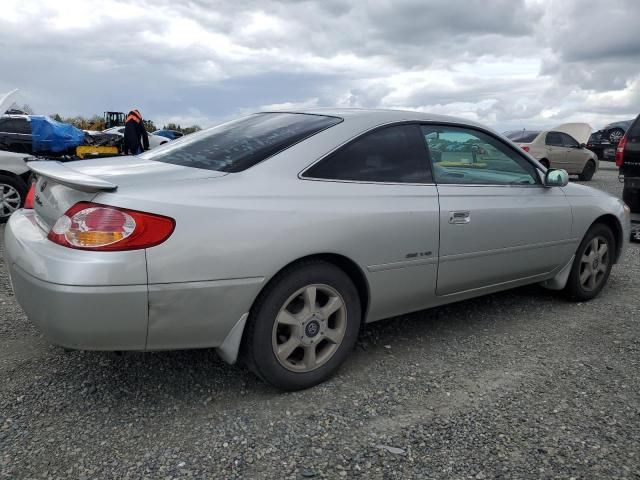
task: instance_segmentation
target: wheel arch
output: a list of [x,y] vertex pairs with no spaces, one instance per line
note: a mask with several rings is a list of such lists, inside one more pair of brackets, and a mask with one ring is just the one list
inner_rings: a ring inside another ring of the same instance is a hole
[[3,175],[11,177],[20,180],[26,184],[24,185],[28,187],[27,182],[25,178],[25,174],[28,177],[30,173],[31,172],[27,169],[25,173],[21,174],[20,175],[8,170],[0,169],[0,175]]
[[[333,265],[345,272],[353,282],[358,292],[361,305],[362,324],[364,324],[368,313],[370,301],[370,287],[366,275],[359,265],[351,259],[343,255],[332,253],[318,253],[301,257],[291,262],[284,266],[270,277],[264,284],[252,302],[249,312],[253,310],[256,303],[264,291],[285,271],[296,267],[296,265],[315,260],[323,261]],[[246,324],[249,314],[247,312],[239,321],[236,327],[225,340],[221,346],[217,348],[218,353],[226,362],[231,364],[235,363],[239,356],[242,356],[241,352],[246,339]]]
[[253,302],[252,306],[265,289],[283,272],[305,262],[316,260],[324,261],[337,267],[347,274],[355,286],[358,292],[361,304],[362,320],[364,322],[368,313],[370,302],[370,287],[366,276],[362,268],[353,260],[341,254],[329,253],[318,253],[305,256],[292,261],[284,266],[273,275],[269,279],[263,286]]
[[598,224],[603,224],[609,227],[614,235],[614,239],[616,244],[616,252],[614,264],[619,261],[622,250],[624,239],[624,235],[622,226],[620,222],[617,217],[611,214],[606,214],[599,217],[590,225],[589,229]]

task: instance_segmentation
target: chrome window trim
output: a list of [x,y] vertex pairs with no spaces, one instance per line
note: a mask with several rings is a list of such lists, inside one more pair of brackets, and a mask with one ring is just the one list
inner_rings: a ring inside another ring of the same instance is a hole
[[[311,169],[312,167],[351,142],[375,130],[392,126],[399,125],[414,124],[419,126],[423,125],[427,125],[431,126],[435,125],[448,126],[471,129],[481,132],[491,137],[500,142],[516,155],[528,162],[538,173],[544,175],[544,173],[536,163],[517,148],[500,138],[495,133],[480,127],[473,126],[456,122],[452,122],[409,120],[404,120],[400,121],[392,121],[376,125],[351,137],[321,156],[298,172],[297,178],[306,181],[318,181],[323,182],[346,183],[388,185],[430,186],[449,185],[476,187],[514,187],[519,188],[544,187],[543,177],[540,183],[529,185],[489,184],[452,184],[444,183],[438,184],[435,180],[430,183],[379,182],[370,181],[327,179],[305,176],[305,172]],[[433,178],[433,169],[429,150],[425,141],[425,146],[429,168]]]

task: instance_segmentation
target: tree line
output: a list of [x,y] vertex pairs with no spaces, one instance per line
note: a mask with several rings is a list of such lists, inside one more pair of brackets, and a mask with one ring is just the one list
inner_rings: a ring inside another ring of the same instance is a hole
[[[96,114],[90,117],[77,116],[71,117],[62,117],[59,113],[55,113],[49,116],[59,122],[68,123],[82,130],[90,130],[101,131],[105,129],[105,121],[103,117]],[[173,130],[186,134],[193,133],[202,129],[199,125],[194,125],[187,127],[182,127],[180,124],[171,123],[163,125],[162,129]],[[30,115],[34,113],[32,108],[28,104],[20,105],[14,102],[6,113],[24,113]],[[154,132],[158,129],[152,120],[143,120],[144,127],[149,132]]]
[[[103,117],[98,115],[94,115],[88,118],[82,116],[68,117],[62,117],[57,113],[50,116],[55,120],[60,122],[69,123],[82,130],[93,130],[100,131],[105,129],[105,121]],[[170,123],[169,124],[163,125],[161,129],[175,130],[185,134],[193,133],[202,129],[199,125],[194,125],[187,127],[182,127],[180,124]],[[143,120],[144,128],[149,132],[153,132],[159,129],[152,120]]]

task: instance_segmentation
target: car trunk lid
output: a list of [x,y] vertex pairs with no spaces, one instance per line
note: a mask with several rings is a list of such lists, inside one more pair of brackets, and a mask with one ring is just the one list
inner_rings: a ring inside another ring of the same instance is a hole
[[554,128],[551,130],[562,132],[567,134],[574,138],[579,144],[585,144],[587,143],[592,131],[592,127],[586,123],[565,123]]
[[74,204],[81,201],[90,201],[100,192],[112,192],[125,188],[133,188],[137,185],[144,184],[158,185],[163,183],[185,181],[207,178],[221,177],[228,174],[222,172],[193,168],[147,160],[133,157],[117,157],[64,163],[55,161],[41,161],[29,162],[28,166],[36,174],[38,179],[35,187],[34,208],[43,229],[49,228]]

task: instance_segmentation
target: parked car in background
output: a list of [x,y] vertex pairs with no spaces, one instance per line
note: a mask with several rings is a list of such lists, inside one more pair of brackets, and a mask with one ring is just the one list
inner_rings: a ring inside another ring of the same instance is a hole
[[[157,136],[152,134],[148,134],[149,142],[149,150],[165,144],[171,141],[165,137]],[[124,132],[125,126],[117,126],[119,127],[114,127],[104,130],[103,133],[117,134],[124,137]]]
[[183,137],[184,135],[183,133],[175,130],[161,129],[162,130],[157,130],[153,132],[153,135],[156,135],[164,137],[173,140]]
[[258,376],[281,389],[292,390],[310,387],[329,378],[353,350],[361,324],[531,283],[558,290],[581,302],[599,294],[629,240],[629,213],[622,201],[601,191],[569,182],[565,170],[549,170],[512,143],[481,125],[461,119],[415,112],[317,109],[308,111],[259,113],[190,135],[172,146],[134,156],[79,162],[30,162],[37,175],[35,210],[20,210],[11,217],[5,231],[5,256],[17,299],[29,317],[54,342],[69,348],[96,350],[157,350],[214,347],[226,361],[234,363],[239,355]]
[[49,156],[74,155],[76,147],[85,143],[86,139],[85,132],[67,123],[56,121],[47,116],[39,115],[2,115],[0,119],[0,150],[9,151],[28,155],[35,154]]
[[603,131],[601,130],[591,134],[587,142],[587,148],[595,153],[600,160],[610,161],[614,161],[615,157],[615,145],[611,144],[605,136]]
[[632,213],[640,213],[640,114],[628,129],[616,148],[615,161],[620,170],[620,174],[624,177],[623,200],[631,209]]
[[13,212],[21,208],[24,204],[31,176],[31,172],[27,165],[27,161],[31,159],[28,155],[12,152],[4,151],[0,151],[0,222],[5,222]]
[[608,140],[612,144],[617,144],[622,138],[624,134],[633,122],[635,120],[631,119],[622,121],[610,123],[601,129],[602,135],[603,138]]
[[534,131],[522,130],[505,132],[505,136],[518,145],[525,151],[540,161],[546,168],[557,169],[564,169],[570,174],[578,175],[581,180],[586,181],[591,180],[599,166],[599,160],[597,155],[585,146],[591,132],[591,128],[588,124],[576,123],[568,123],[547,131]]

